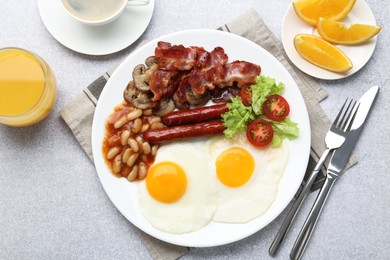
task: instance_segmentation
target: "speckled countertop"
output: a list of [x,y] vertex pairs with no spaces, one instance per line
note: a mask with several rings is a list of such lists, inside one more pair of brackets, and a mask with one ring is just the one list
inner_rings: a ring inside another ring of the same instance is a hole
[[[79,54],[62,46],[47,31],[39,15],[37,1],[22,0],[18,1],[2,0],[0,4],[1,16],[0,47],[17,46],[33,51],[45,59],[54,70],[58,83],[58,97],[54,109],[47,119],[34,126],[16,129],[0,125],[0,259],[138,259],[150,257],[134,231],[135,227],[126,220],[113,205],[103,190],[92,164],[71,133],[68,127],[59,116],[60,109],[79,94],[89,83],[113,66],[121,62],[133,49],[135,44],[118,53],[105,56],[90,56]],[[346,173],[336,184],[328,201],[304,256],[305,259],[389,259],[390,255],[390,191],[388,163],[390,148],[390,120],[385,116],[389,114],[390,40],[388,36],[390,6],[385,0],[366,0],[376,17],[377,23],[383,27],[375,52],[370,61],[357,73],[345,79],[333,81],[318,80],[319,84],[330,94],[321,104],[331,119],[335,116],[340,103],[348,96],[357,98],[372,85],[379,85],[381,89],[375,108],[355,150],[360,162]],[[217,28],[253,7],[279,39],[283,14],[290,4],[289,0],[268,1],[264,0],[248,0],[244,1],[222,0],[176,1],[158,0],[150,25],[138,41],[150,39],[172,32],[196,28]],[[278,218],[260,232],[233,244],[210,248],[194,248],[182,259],[210,258],[229,259],[270,259],[268,248],[286,212],[285,210]],[[274,259],[287,259],[295,239],[316,195],[310,194],[279,253]]]

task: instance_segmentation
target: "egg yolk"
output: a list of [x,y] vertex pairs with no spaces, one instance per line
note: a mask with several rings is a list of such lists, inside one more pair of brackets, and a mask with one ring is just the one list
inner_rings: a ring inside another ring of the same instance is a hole
[[152,167],[149,171],[146,178],[146,186],[149,193],[152,197],[158,201],[165,203],[171,203],[176,201],[181,198],[186,190],[187,184],[187,179],[184,170],[178,165],[172,162],[160,162]]
[[253,173],[255,164],[254,160],[252,156],[249,152],[242,148],[238,147],[232,147],[222,152],[218,157],[216,161],[216,171],[218,179],[225,185],[231,187],[237,187],[241,186],[247,182],[251,177]]

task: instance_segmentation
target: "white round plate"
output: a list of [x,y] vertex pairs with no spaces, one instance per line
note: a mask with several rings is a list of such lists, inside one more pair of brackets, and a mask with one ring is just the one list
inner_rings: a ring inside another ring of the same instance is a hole
[[[178,245],[194,247],[205,247],[221,245],[236,241],[246,237],[258,231],[275,219],[290,202],[301,183],[307,166],[310,148],[310,128],[308,115],[303,98],[294,80],[285,68],[268,52],[253,42],[233,34],[214,30],[190,30],[167,35],[149,42],[129,55],[113,74],[101,94],[94,115],[92,131],[92,144],[95,166],[101,182],[110,199],[122,214],[132,223],[145,232],[161,240]],[[131,72],[136,65],[144,62],[147,57],[153,55],[158,41],[165,41],[186,46],[201,46],[210,51],[219,46],[223,47],[229,57],[229,61],[244,60],[259,64],[262,69],[262,74],[276,78],[278,82],[283,82],[286,86],[283,94],[290,103],[291,111],[291,119],[299,124],[300,133],[298,138],[288,143],[290,148],[290,156],[286,171],[280,183],[276,199],[265,214],[245,224],[226,224],[211,222],[205,227],[200,230],[185,234],[172,234],[159,231],[149,224],[140,211],[138,204],[137,184],[128,182],[125,178],[117,178],[112,175],[105,163],[102,152],[102,144],[105,132],[105,126],[106,120],[116,106],[123,101],[123,92],[128,83],[132,78]]]
[[[301,57],[294,48],[293,40],[296,35],[302,33],[311,34],[319,36],[316,28],[300,20],[295,13],[293,6],[291,4],[285,14],[283,19],[281,32],[282,42],[285,50],[290,60],[301,70],[307,74],[320,79],[333,80],[343,78],[352,75],[362,68],[368,61],[373,54],[377,40],[376,36],[369,41],[360,45],[354,46],[348,46],[336,45],[340,49],[349,57],[353,64],[353,68],[349,71],[345,73],[335,73],[320,68],[310,63]],[[357,0],[352,10],[342,21],[349,25],[357,23],[376,25],[376,22],[372,11],[364,0]]]
[[90,55],[104,55],[117,52],[129,46],[141,36],[147,27],[152,17],[155,1],[151,0],[149,4],[145,6],[126,7],[126,9],[118,19],[106,25],[98,26],[89,26],[81,23],[73,19],[64,9],[59,0],[38,0],[38,5],[41,17],[47,29],[55,39],[68,48],[77,52]]

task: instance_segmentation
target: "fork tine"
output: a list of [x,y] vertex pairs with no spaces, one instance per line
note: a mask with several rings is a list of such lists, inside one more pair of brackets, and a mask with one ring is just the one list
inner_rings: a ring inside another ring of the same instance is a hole
[[339,125],[337,126],[341,129],[344,130],[345,126],[347,123],[348,119],[350,115],[350,114],[347,113],[350,112],[350,108],[353,101],[353,99],[351,99],[348,104],[347,108],[345,109],[344,113],[341,118],[340,121]]
[[350,116],[349,114],[348,119],[344,127],[343,128],[344,131],[346,131],[350,130],[351,127],[355,117],[360,105],[361,104],[356,101],[354,101],[354,104],[350,112]]
[[346,127],[349,122],[350,117],[354,109],[355,104],[356,102],[352,99],[351,99],[340,121],[340,123],[339,128],[345,131],[346,131]]
[[339,113],[336,118],[334,122],[335,122],[335,127],[339,129],[343,129],[343,126],[346,120],[346,116],[351,106],[351,104],[353,100],[348,98],[347,98],[345,102],[339,112]]
[[333,123],[337,128],[340,122],[339,121],[340,117],[342,114],[344,110],[344,108],[348,100],[348,98],[347,98],[344,103],[340,110],[339,111],[338,115],[336,117],[333,122]]

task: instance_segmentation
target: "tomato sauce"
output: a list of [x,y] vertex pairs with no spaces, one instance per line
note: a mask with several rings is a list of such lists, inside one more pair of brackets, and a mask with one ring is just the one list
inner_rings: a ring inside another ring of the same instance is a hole
[[[140,151],[134,152],[128,142],[123,145],[121,141],[121,137],[123,132],[127,130],[131,133],[129,138],[136,139],[141,137],[143,143],[143,133],[138,133],[136,134],[132,132],[132,127],[135,121],[130,121],[126,123],[121,127],[117,129],[114,126],[115,122],[128,114],[133,110],[132,106],[125,102],[123,102],[115,108],[113,112],[108,118],[106,122],[105,129],[105,135],[102,146],[102,152],[106,163],[113,175],[117,177],[123,177],[127,178],[130,172],[134,166],[142,162],[145,164],[148,170],[156,157],[150,151],[147,155],[142,150],[142,145],[138,145]],[[123,155],[126,149],[131,149],[133,154],[138,153],[139,155],[133,166],[129,166],[121,159],[121,164],[120,171],[115,171],[114,168],[115,158],[111,159],[106,158],[109,150],[114,147],[118,147],[120,151],[116,156],[121,156],[123,159]],[[149,124],[148,116],[143,116],[143,114],[140,118],[143,124]]]

